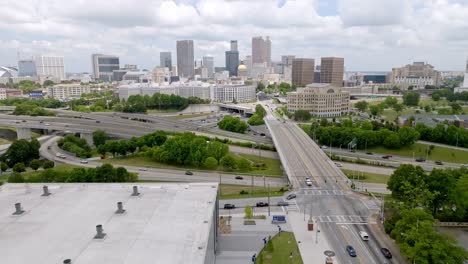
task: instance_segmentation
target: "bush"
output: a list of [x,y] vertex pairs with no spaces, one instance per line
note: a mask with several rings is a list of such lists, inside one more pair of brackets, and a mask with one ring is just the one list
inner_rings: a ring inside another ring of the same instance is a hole
[[13,166],[13,171],[16,172],[20,173],[25,171],[26,169],[25,165],[23,164],[25,163],[20,162],[22,163],[18,163]]
[[56,164],[52,161],[45,161],[43,165],[44,170],[45,169],[49,169],[54,167],[55,165]]
[[42,162],[40,160],[36,159],[35,159],[31,161],[29,166],[35,171],[39,169],[42,164]]
[[213,157],[209,157],[205,159],[204,163],[204,167],[206,167],[208,169],[215,169],[218,165],[218,161]]
[[222,120],[217,123],[219,128],[224,130],[233,132],[238,133],[243,133],[247,130],[248,126],[246,122],[242,121],[238,118],[236,118],[232,116],[225,116]]
[[15,172],[11,174],[8,178],[8,182],[11,183],[22,183],[24,182],[24,178],[22,174],[20,173]]
[[220,161],[221,166],[222,165],[224,169],[228,170],[232,170],[236,168],[237,166],[237,162],[235,158],[230,154],[227,154],[229,155],[225,155]]

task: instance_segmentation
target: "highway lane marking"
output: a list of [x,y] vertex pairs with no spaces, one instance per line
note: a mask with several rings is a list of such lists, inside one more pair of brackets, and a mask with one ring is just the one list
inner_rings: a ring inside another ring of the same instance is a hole
[[[347,244],[347,245],[351,245],[350,240],[351,240],[353,239],[349,239],[349,238],[346,234],[345,236],[345,232],[343,232],[341,228],[337,228],[339,232],[345,240]],[[355,248],[356,252],[356,257],[359,263],[363,263],[361,257],[358,253],[356,249]],[[351,231],[347,228],[344,228],[349,231]],[[347,231],[346,233],[348,233]],[[366,263],[365,261],[364,263]],[[349,253],[348,254],[349,256]]]

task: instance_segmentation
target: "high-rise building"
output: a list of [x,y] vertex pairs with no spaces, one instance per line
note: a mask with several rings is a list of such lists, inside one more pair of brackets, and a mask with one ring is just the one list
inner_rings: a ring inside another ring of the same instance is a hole
[[204,56],[203,59],[203,65],[207,70],[207,74],[210,79],[214,77],[214,58],[211,56]]
[[298,86],[305,86],[314,82],[314,63],[315,63],[314,59],[306,58],[294,58],[292,61],[292,84]]
[[389,75],[389,82],[396,85],[400,86],[404,89],[410,86],[412,86],[419,89],[423,89],[426,85],[439,86],[441,79],[441,73],[435,70],[434,66],[424,62],[415,62],[400,68],[393,68],[391,73]]
[[266,63],[268,67],[269,66],[271,62],[271,41],[269,37],[267,36],[265,40],[262,36],[258,37],[253,37],[252,40],[252,64],[261,63]]
[[344,67],[344,58],[334,57],[323,57],[322,56],[321,61],[320,72],[321,70],[320,78],[320,82],[323,83],[329,83],[334,85],[335,86],[342,87],[343,85]]
[[18,76],[20,77],[29,76],[34,77],[37,75],[36,70],[36,65],[34,60],[19,60],[18,63]]
[[232,76],[236,76],[238,75],[239,57],[239,53],[237,49],[237,41],[232,39],[231,44],[231,49],[230,51],[226,51],[226,70],[229,71],[229,75]]
[[194,51],[193,40],[179,40],[181,41],[177,41],[176,45],[177,53],[177,67],[179,76],[186,78],[192,78],[194,74]]
[[120,68],[119,56],[110,55],[96,54],[92,54],[92,61],[93,75],[95,80],[108,81],[113,81],[113,71],[115,70],[119,70]]
[[160,52],[160,67],[164,67],[170,69],[168,70],[172,70],[172,59],[171,52]]
[[35,57],[36,73],[40,76],[52,76],[59,80],[64,80],[65,78],[64,64],[64,60],[63,56],[46,56],[40,55]]

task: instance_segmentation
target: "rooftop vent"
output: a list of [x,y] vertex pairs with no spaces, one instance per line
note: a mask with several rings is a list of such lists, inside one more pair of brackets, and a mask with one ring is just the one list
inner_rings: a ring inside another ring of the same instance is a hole
[[94,235],[94,239],[103,239],[106,235],[106,233],[103,233],[103,229],[102,225],[96,225],[96,230],[97,232],[95,236]]
[[20,215],[24,213],[24,210],[22,210],[21,203],[15,203],[15,213],[14,211],[13,215]]
[[133,192],[131,196],[139,196],[140,194],[138,191],[138,186],[133,186]]
[[63,264],[71,264],[72,263],[71,259],[65,259],[63,262]]
[[45,185],[43,187],[43,194],[40,196],[49,196],[51,194],[48,189],[48,187],[49,186]]
[[122,202],[117,202],[117,211],[114,213],[118,214],[122,214],[127,210],[123,209],[123,207]]

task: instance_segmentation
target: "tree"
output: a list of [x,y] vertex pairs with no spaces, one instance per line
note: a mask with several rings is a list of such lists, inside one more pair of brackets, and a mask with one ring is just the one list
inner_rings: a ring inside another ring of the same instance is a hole
[[37,171],[40,167],[42,164],[42,162],[40,160],[36,159],[35,159],[31,161],[29,165],[31,168],[32,169],[35,171]]
[[433,93],[432,96],[431,96],[434,101],[439,101],[441,97],[439,93]]
[[383,144],[386,148],[395,149],[396,149],[400,148],[402,144],[401,145],[400,137],[395,133],[391,133],[389,136],[384,139]]
[[48,80],[44,81],[43,85],[44,87],[53,86],[54,84],[55,83],[51,80]]
[[411,106],[418,106],[420,98],[420,94],[417,92],[412,91],[405,93],[403,96],[403,101],[404,105]]
[[380,106],[382,105],[370,105],[369,107],[370,113],[374,116],[379,116],[383,111],[382,107]]
[[20,162],[29,163],[33,159],[39,158],[39,153],[40,143],[36,139],[32,139],[30,143],[26,139],[21,139],[13,142],[8,149],[4,155],[3,158],[9,167],[11,167]]
[[261,104],[257,104],[255,108],[255,113],[259,115],[261,118],[265,117],[267,113],[263,106]]
[[93,142],[96,147],[98,147],[101,145],[105,144],[108,139],[110,138],[106,131],[100,130],[98,130],[93,132]]
[[415,143],[419,138],[419,134],[415,129],[408,127],[402,127],[398,132],[399,139],[402,146],[409,146]]
[[361,101],[360,101],[354,104],[355,107],[361,112],[363,112],[367,110],[368,106],[368,102],[363,100]]
[[392,197],[400,201],[404,202],[407,208],[415,208],[417,205],[426,203],[428,198],[427,188],[424,181],[426,176],[423,170],[420,166],[415,166],[408,164],[403,164],[394,171],[389,180],[387,184],[387,188],[392,191]]
[[104,145],[99,145],[96,150],[98,154],[99,153],[103,159],[106,157],[106,153],[108,152],[108,145],[106,144],[102,144]]
[[225,130],[237,133],[243,133],[247,130],[248,126],[247,122],[242,121],[238,118],[231,116],[225,116],[222,120],[217,123],[219,128]]
[[52,161],[45,161],[43,165],[44,170],[45,169],[49,169],[54,167],[55,165],[56,164]]
[[294,112],[294,119],[297,121],[306,121],[310,120],[311,116],[311,115],[308,111],[304,110],[298,110]]
[[228,145],[222,143],[217,141],[213,141],[215,142],[210,142],[210,144],[208,144],[207,151],[207,155],[216,159],[219,165],[220,160],[226,155],[228,154],[229,150],[229,149]]
[[392,107],[398,103],[398,101],[396,97],[390,96],[388,97],[386,97],[384,101],[384,102],[388,107]]
[[25,180],[22,174],[20,173],[15,172],[11,174],[8,178],[8,182],[11,183],[23,183]]
[[213,157],[209,157],[205,159],[204,163],[204,167],[206,167],[208,169],[215,169],[218,165],[218,161]]
[[397,103],[393,105],[393,109],[397,112],[401,112],[404,108],[404,105],[400,103]]
[[20,173],[26,171],[26,167],[25,167],[24,163],[20,162],[21,163],[16,163],[13,167],[13,172],[17,172]]
[[3,173],[4,172],[8,169],[8,165],[4,162],[0,162],[0,169]]
[[452,103],[451,105],[452,111],[455,115],[456,114],[463,111],[462,106],[461,108],[460,104],[456,103]]
[[262,117],[260,116],[256,113],[252,115],[248,120],[248,124],[252,126],[256,126],[265,124],[265,123]]
[[265,89],[265,85],[261,82],[258,82],[256,90],[259,91],[263,91]]
[[249,171],[251,168],[251,162],[246,159],[240,159],[237,163],[237,168],[238,166],[239,170],[244,171]]
[[327,127],[328,125],[328,119],[326,118],[321,118],[320,122],[320,126],[323,127]]
[[229,155],[225,155],[220,161],[221,166],[222,165],[224,169],[231,170],[235,169],[237,166],[237,162],[235,158],[232,155],[228,154]]

